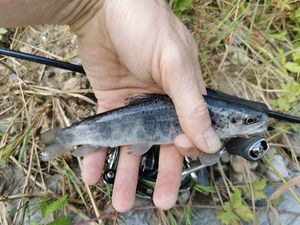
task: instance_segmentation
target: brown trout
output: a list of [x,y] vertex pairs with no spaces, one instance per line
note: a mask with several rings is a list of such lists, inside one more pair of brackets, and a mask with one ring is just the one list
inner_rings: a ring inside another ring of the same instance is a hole
[[[152,145],[168,144],[173,143],[174,138],[183,132],[180,125],[172,100],[167,95],[153,94],[142,94],[136,100],[132,101],[129,105],[119,108],[87,118],[75,123],[69,127],[51,130],[41,135],[41,141],[46,145],[45,150],[42,155],[42,160],[50,160],[72,148],[77,146],[73,153],[78,156],[83,154],[89,150],[110,147],[114,147],[128,145],[132,145],[131,153],[140,155],[148,151]],[[234,101],[225,101],[217,97],[205,96],[204,97],[208,107],[213,127],[221,139],[262,132],[266,130],[268,117],[265,113],[255,109],[255,107],[235,103]]]

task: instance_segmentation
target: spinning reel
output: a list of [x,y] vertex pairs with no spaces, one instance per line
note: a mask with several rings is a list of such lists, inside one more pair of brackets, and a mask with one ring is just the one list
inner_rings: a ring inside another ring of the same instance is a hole
[[[202,169],[217,163],[222,154],[226,151],[232,155],[238,155],[249,161],[256,161],[262,158],[267,153],[269,146],[267,142],[264,138],[258,137],[247,138],[237,137],[227,141],[219,152],[209,155],[205,154],[209,158],[204,158],[200,156],[196,159],[192,159],[188,157],[185,157],[183,163],[183,167],[180,190],[182,192],[189,191],[191,182],[197,182],[197,173]],[[142,156],[139,173],[139,177],[137,189],[137,194],[146,198],[151,198],[153,194],[158,171],[159,151],[160,146],[153,146],[149,151]],[[104,170],[103,179],[108,184],[113,184],[115,178],[119,155],[120,148],[113,148],[108,156]]]

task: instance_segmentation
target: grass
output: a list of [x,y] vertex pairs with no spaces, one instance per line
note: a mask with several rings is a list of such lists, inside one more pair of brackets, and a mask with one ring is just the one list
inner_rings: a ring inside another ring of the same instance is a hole
[[[95,112],[95,101],[90,98],[91,88],[85,77],[61,70],[10,58],[0,58],[0,123],[1,133],[0,158],[1,170],[9,166],[23,175],[20,179],[11,183],[14,188],[5,191],[0,202],[0,207],[5,209],[0,216],[1,224],[47,223],[38,216],[28,216],[40,211],[40,203],[49,200],[54,201],[65,195],[69,197],[67,203],[53,212],[50,221],[60,217],[65,211],[69,215],[76,214],[83,220],[102,216],[111,205],[111,188],[101,184],[90,187],[84,185],[80,176],[80,160],[67,155],[48,163],[40,162],[38,156],[41,151],[38,134],[50,128],[66,126],[80,118],[88,116]],[[285,0],[259,1],[233,0],[235,1],[194,1],[190,4],[182,5],[176,0],[177,7],[176,14],[182,19],[194,36],[199,46],[199,59],[203,75],[208,86],[231,94],[265,103],[272,109],[300,116],[300,11],[298,2]],[[57,59],[79,62],[75,37],[63,26],[37,26],[24,28],[10,29],[6,34],[2,29],[0,45]],[[231,170],[225,170],[219,163],[212,173],[212,187],[197,187],[203,192],[207,190],[205,203],[192,200],[186,205],[179,205],[167,212],[156,211],[156,220],[163,224],[176,224],[180,221],[185,221],[188,225],[193,217],[190,207],[211,207],[221,211],[226,204],[229,209],[229,204],[237,190],[246,190],[251,204],[243,200],[238,203],[248,206],[255,218],[258,209],[255,205],[256,184],[251,182],[247,184],[234,183]],[[290,161],[290,165],[300,170],[299,162],[295,150],[296,146],[291,146],[288,141],[282,142],[282,139],[289,140],[287,133],[300,131],[299,126],[271,121],[272,130],[265,134],[272,147]],[[74,77],[80,80],[80,85],[71,90],[64,90],[64,83]],[[255,169],[255,174],[268,182],[263,173],[269,166],[259,161],[259,169]],[[243,176],[249,180],[253,180],[249,162],[243,164]],[[107,218],[114,219],[116,215],[110,214]],[[223,182],[223,186],[218,183],[219,177]],[[194,190],[192,196],[198,195]],[[37,206],[31,207],[33,201]],[[289,182],[284,178],[282,182]]]

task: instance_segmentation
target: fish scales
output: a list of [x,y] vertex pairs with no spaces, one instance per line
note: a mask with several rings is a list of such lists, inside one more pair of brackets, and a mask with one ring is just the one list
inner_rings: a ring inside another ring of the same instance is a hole
[[106,113],[92,117],[92,118],[75,123],[70,127],[65,129],[65,132],[70,132],[70,134],[78,138],[73,138],[72,145],[79,145],[83,144],[81,140],[77,137],[84,137],[85,144],[103,146],[114,147],[122,145],[150,143],[161,144],[166,144],[171,142],[175,136],[182,132],[176,113],[175,109],[171,101],[167,98],[161,98],[159,99],[155,99],[137,104],[131,105],[111,111],[110,113]]
[[[46,145],[45,152],[48,158],[53,158],[74,146],[85,145],[98,147],[114,147],[126,145],[149,145],[168,144],[172,143],[175,137],[183,132],[180,126],[176,111],[171,99],[168,96],[155,94],[146,99],[139,100],[139,102],[135,103],[87,118],[70,126],[70,127],[49,132],[42,135],[41,139]],[[266,130],[267,115],[262,112],[243,106],[229,102],[224,101],[217,98],[205,96],[212,123],[212,125],[221,139],[248,134],[258,133]]]

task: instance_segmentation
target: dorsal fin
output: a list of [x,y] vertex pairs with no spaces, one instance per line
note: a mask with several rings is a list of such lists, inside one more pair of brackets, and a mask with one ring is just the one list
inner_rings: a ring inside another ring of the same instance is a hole
[[164,96],[166,95],[155,93],[136,93],[134,94],[129,94],[125,99],[125,105],[129,105],[141,103],[147,101],[156,97]]

